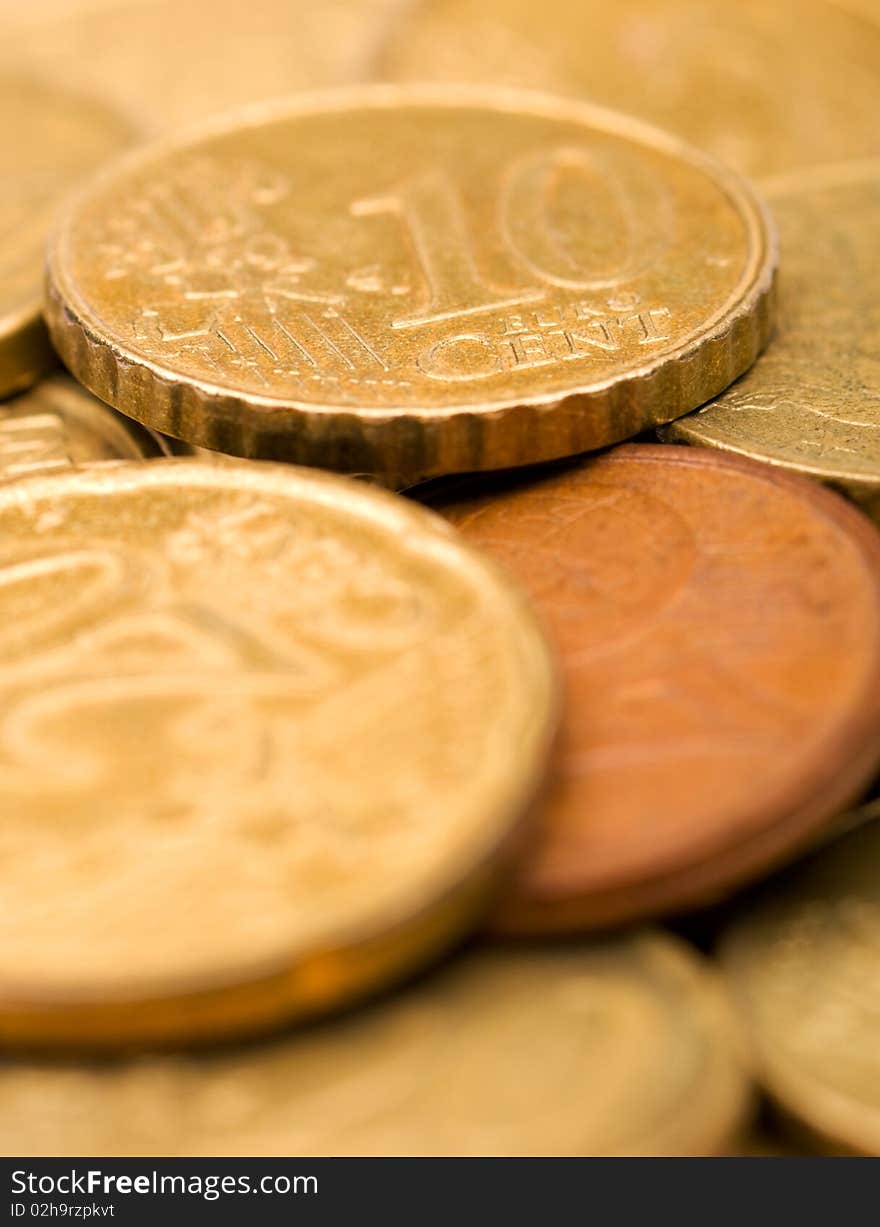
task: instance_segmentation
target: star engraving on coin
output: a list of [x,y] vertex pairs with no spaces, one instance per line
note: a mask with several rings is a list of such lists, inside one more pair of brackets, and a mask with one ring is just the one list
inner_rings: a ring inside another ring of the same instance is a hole
[[744,182],[671,138],[618,116],[544,97],[375,87],[248,112],[181,143],[170,143],[127,161],[68,211],[50,255],[49,319],[55,343],[78,379],[111,404],[163,432],[215,450],[378,474],[400,484],[428,474],[517,464],[597,447],[676,416],[717,393],[752,362],[770,332],[775,245],[768,218]]

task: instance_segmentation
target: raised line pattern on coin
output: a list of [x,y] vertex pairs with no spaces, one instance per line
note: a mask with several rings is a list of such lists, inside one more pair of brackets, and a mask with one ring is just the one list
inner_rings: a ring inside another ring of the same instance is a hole
[[663,934],[644,933],[581,949],[574,947],[525,951],[473,951],[398,996],[339,1021],[243,1051],[185,1058],[163,1058],[76,1068],[38,1064],[0,1065],[0,1149],[3,1153],[132,1155],[467,1156],[684,1155],[721,1153],[741,1120],[749,1093],[729,1016],[713,971],[688,948]]
[[543,772],[555,715],[555,681],[546,646],[523,599],[438,518],[390,495],[341,478],[267,465],[211,466],[192,461],[157,460],[12,483],[0,489],[0,1034],[7,1044],[110,1047],[220,1037],[339,1006],[421,964],[452,941],[480,913]]
[[44,379],[34,388],[4,403],[0,409],[0,483],[40,474],[46,474],[106,461],[141,460],[172,455],[170,445],[162,437],[115,411],[89,393],[66,374],[58,373]]
[[380,475],[392,485],[439,473],[509,466],[593,449],[673,418],[714,396],[750,365],[770,334],[776,242],[767,215],[744,181],[665,134],[604,111],[536,95],[375,87],[245,112],[181,143],[159,146],[114,169],[68,209],[50,252],[48,315],[54,342],[77,379],[119,409],[165,433],[220,451]]
[[493,918],[494,928],[507,933],[553,932],[603,926],[711,901],[774,864],[810,839],[868,784],[880,754],[880,537],[870,521],[840,497],[814,483],[746,460],[702,449],[634,444],[595,459],[497,479],[459,479],[427,496],[471,542],[502,562],[532,596],[562,660],[567,696],[557,767],[534,846]]

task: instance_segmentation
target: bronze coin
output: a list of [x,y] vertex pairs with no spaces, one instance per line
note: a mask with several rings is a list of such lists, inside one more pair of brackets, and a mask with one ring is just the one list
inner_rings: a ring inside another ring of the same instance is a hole
[[577,463],[492,480],[469,478],[424,496],[472,541],[503,562],[533,597],[562,658],[568,697],[557,767],[536,841],[493,919],[495,930],[510,933],[556,932],[602,926],[710,902],[779,861],[816,834],[869,781],[880,753],[880,536],[868,519],[839,496],[806,480],[735,456],[680,447],[635,444]]

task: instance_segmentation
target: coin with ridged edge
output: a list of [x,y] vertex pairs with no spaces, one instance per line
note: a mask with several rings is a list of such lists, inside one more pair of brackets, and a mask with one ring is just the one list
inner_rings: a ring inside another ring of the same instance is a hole
[[41,1064],[0,1064],[0,1153],[24,1154],[362,1156],[706,1155],[726,1152],[750,1095],[728,1011],[713,970],[679,941],[649,931],[602,944],[501,952],[477,949],[398,996],[333,1023],[243,1051],[76,1067]]
[[47,312],[54,343],[77,378],[114,407],[167,434],[219,451],[380,475],[392,484],[447,472],[510,466],[594,449],[674,418],[713,397],[750,366],[770,334],[776,242],[764,208],[743,180],[672,137],[613,113],[540,95],[376,86],[252,110],[119,164],[69,207],[50,247]]
[[555,715],[555,683],[548,651],[523,597],[437,518],[397,497],[339,477],[269,465],[210,466],[185,459],[109,465],[10,484],[0,490],[0,1032],[4,1044],[106,1047],[215,1038],[336,1007],[402,975],[447,946],[483,909],[542,774]]
[[4,157],[3,189],[0,198],[0,397],[26,388],[58,363],[47,336],[41,309],[41,282],[45,241],[56,209],[70,189],[131,142],[132,130],[115,111],[98,102],[25,77],[0,75],[0,143]]
[[790,1117],[839,1150],[874,1155],[880,1154],[880,918],[880,819],[877,802],[852,816],[850,833],[771,883],[758,896],[746,900],[721,942],[721,959],[734,1003],[753,1051],[757,1073],[764,1086]]

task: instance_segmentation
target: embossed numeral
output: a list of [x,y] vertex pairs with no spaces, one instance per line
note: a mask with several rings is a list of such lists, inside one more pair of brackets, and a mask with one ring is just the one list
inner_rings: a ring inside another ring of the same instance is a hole
[[387,194],[356,200],[349,208],[359,218],[392,213],[403,223],[429,296],[424,308],[391,321],[394,328],[408,328],[544,299],[548,285],[577,291],[611,287],[632,274],[655,242],[635,242],[641,224],[630,183],[631,168],[599,157],[583,147],[562,146],[522,156],[507,169],[498,198],[498,222],[511,262],[531,276],[531,282],[506,291],[490,284],[479,269],[461,196],[445,171],[433,171],[405,183]]
[[471,239],[460,198],[444,171],[434,171],[399,186],[396,191],[385,195],[358,200],[351,205],[352,214],[359,217],[390,213],[399,217],[404,223],[429,293],[428,304],[421,310],[393,320],[392,327],[405,328],[519,304],[541,298],[543,293],[534,287],[513,293],[500,291],[488,285],[477,268]]
[[634,233],[639,217],[630,200],[625,167],[612,165],[582,147],[559,147],[519,158],[508,171],[500,198],[500,221],[509,250],[542,281],[563,288],[585,291],[614,286],[631,273],[635,254]]

